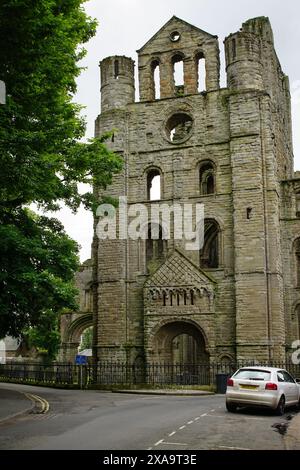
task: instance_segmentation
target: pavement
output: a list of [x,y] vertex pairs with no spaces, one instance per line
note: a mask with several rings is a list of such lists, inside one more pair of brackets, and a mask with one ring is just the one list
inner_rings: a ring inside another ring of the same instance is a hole
[[30,399],[25,396],[25,394],[14,390],[0,389],[0,423],[20,415],[24,414],[28,412],[33,408],[34,404]]
[[285,444],[287,450],[300,450],[300,411],[291,421],[287,429],[287,430],[286,434],[284,438]]
[[188,396],[198,396],[211,395],[215,395],[215,393],[214,392],[198,390],[178,389],[135,389],[137,390],[129,389],[113,389],[112,392],[115,393],[137,394],[150,395],[165,395]]

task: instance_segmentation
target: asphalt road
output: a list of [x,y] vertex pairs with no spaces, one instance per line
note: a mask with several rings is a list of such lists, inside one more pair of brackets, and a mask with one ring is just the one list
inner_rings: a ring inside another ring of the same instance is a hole
[[0,449],[65,449],[110,450],[196,450],[209,449],[213,450],[240,449],[285,449],[282,435],[278,431],[278,427],[283,430],[292,411],[282,417],[278,417],[268,411],[243,410],[233,414],[227,412],[225,408],[224,395],[202,396],[164,396],[136,395],[95,391],[63,390],[11,384],[0,384],[0,390],[12,390],[36,395],[48,401],[50,409],[42,414],[28,414],[0,423]]
[[5,419],[9,416],[13,416],[17,415],[25,410],[29,410],[32,406],[32,405],[26,396],[18,391],[3,389],[0,388],[0,422]]

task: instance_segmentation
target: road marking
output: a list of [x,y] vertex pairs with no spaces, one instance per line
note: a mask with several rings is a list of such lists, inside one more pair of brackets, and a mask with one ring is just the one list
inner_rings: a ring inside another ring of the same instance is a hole
[[[220,418],[224,418],[224,416],[220,416],[210,415],[207,413],[203,413],[203,414],[194,418],[194,420],[192,420],[188,421],[186,425],[183,425],[178,428],[178,430],[182,430],[186,428],[187,425],[190,425],[197,421],[202,417],[211,416]],[[162,439],[160,440],[154,444],[154,447],[158,446],[159,444],[170,445],[187,446],[188,444],[183,443],[165,442],[164,439]],[[171,437],[176,434],[177,431],[173,431],[167,435],[169,436],[170,437]],[[211,412],[215,412],[215,409],[213,409],[209,411]],[[221,446],[219,447],[230,448],[226,446],[225,446]],[[151,450],[153,448],[150,448],[147,450]]]
[[165,442],[164,440],[163,444],[166,445],[175,445],[182,446],[186,446],[189,445],[185,443],[169,442]]
[[163,443],[164,439],[162,439],[160,440],[154,444],[154,446],[158,446],[159,444]]
[[40,414],[44,414],[48,412],[50,407],[49,402],[45,399],[40,397],[40,396],[28,393],[25,393],[25,396],[35,403],[38,402],[41,407],[41,409]]
[[224,419],[224,415],[210,415],[208,414],[205,416],[210,417],[219,418]]
[[217,447],[222,448],[234,450],[252,450],[249,448],[238,447],[228,446],[219,446]]

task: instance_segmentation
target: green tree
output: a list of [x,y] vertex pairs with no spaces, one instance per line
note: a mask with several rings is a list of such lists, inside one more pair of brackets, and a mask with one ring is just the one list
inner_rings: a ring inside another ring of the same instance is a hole
[[82,351],[86,349],[90,349],[92,348],[93,338],[93,328],[92,326],[84,330],[84,331],[82,335],[79,350]]
[[7,334],[18,336],[26,327],[39,325],[46,311],[60,312],[65,308],[76,309],[75,297],[77,292],[73,283],[74,272],[77,268],[78,262],[77,253],[78,249],[77,244],[66,235],[60,222],[56,220],[34,214],[28,208],[11,212],[10,220],[9,213],[6,215],[5,224],[0,225],[0,250],[1,256],[0,279],[0,338]]
[[0,106],[0,293],[0,337],[6,334],[17,336],[26,328],[38,326],[48,312],[58,313],[65,308],[75,308],[75,292],[72,281],[73,275],[78,265],[78,247],[65,233],[61,225],[57,220],[35,215],[26,208],[33,202],[44,210],[58,210],[61,200],[75,212],[82,202],[86,208],[94,209],[96,202],[92,191],[81,194],[79,190],[80,183],[90,183],[104,189],[110,182],[114,173],[120,171],[122,164],[121,159],[106,147],[105,142],[109,134],[84,144],[81,140],[85,132],[85,122],[80,116],[80,107],[72,101],[76,88],[76,78],[81,70],[79,62],[86,52],[80,45],[86,42],[96,33],[96,22],[85,15],[82,5],[84,0],[2,0],[0,8],[0,78],[6,83],[7,95],[6,105]]
[[51,310],[46,310],[40,317],[38,326],[32,327],[25,332],[26,338],[30,347],[34,347],[38,353],[43,354],[45,360],[53,360],[56,356],[59,349],[60,341],[60,334],[57,314]]

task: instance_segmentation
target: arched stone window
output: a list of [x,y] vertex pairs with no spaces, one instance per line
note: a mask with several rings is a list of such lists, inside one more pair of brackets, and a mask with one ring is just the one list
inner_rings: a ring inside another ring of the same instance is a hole
[[196,60],[197,80],[197,88],[198,92],[201,92],[206,90],[206,64],[204,55],[201,51],[196,55],[195,60]]
[[204,223],[204,242],[203,247],[200,251],[200,267],[205,269],[206,268],[218,268],[220,263],[220,231],[218,223],[215,221],[210,219],[206,219]]
[[159,61],[156,59],[151,62],[151,77],[152,95],[153,99],[160,99],[160,66]]
[[232,40],[232,59],[235,60],[236,58],[236,40],[234,37]]
[[297,335],[295,339],[300,339],[300,304],[298,304],[295,310],[295,314],[294,318],[296,323],[296,335]]
[[295,264],[296,270],[296,283],[297,287],[300,287],[300,238],[297,238],[294,243]]
[[172,57],[173,70],[173,74],[175,91],[175,96],[180,96],[184,95],[184,74],[183,59],[183,55],[178,53]]
[[297,192],[296,195],[296,217],[300,218],[300,192]]
[[203,195],[214,194],[215,192],[215,170],[214,166],[212,162],[206,161],[208,162],[204,162],[200,165],[199,172],[199,176],[200,194]]
[[156,200],[160,200],[161,198],[161,174],[159,170],[157,169],[150,169],[147,174],[147,199],[151,201]]
[[114,77],[115,79],[119,79],[119,63],[118,59],[115,59],[114,64]]

